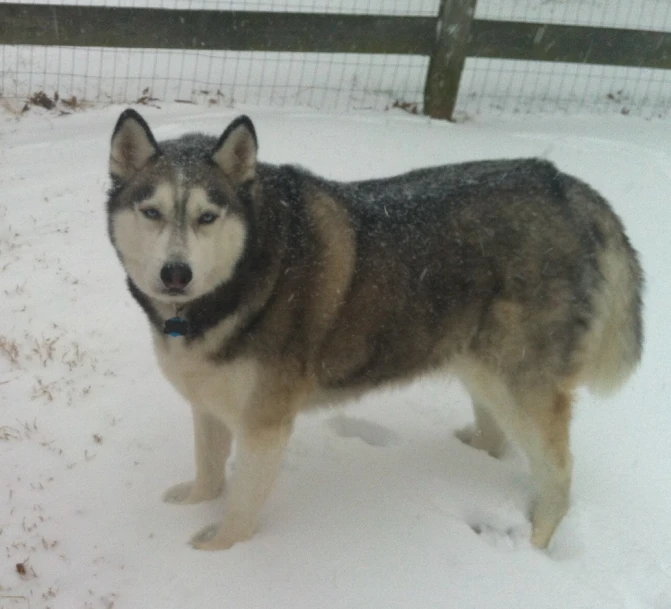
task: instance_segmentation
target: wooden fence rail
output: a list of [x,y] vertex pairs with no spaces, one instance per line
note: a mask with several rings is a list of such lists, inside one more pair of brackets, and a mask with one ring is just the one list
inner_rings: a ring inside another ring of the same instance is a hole
[[85,46],[96,47],[255,51],[421,55],[430,57],[425,93],[424,112],[433,117],[450,119],[454,109],[462,70],[466,57],[546,61],[671,69],[671,33],[610,28],[473,19],[476,0],[443,0],[437,17],[392,16],[166,9],[0,3],[0,45]]

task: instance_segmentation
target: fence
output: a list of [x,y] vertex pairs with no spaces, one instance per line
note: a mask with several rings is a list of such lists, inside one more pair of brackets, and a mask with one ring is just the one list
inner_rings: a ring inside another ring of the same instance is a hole
[[671,107],[671,33],[671,2],[662,0],[478,0],[410,0],[404,3],[385,0],[327,2],[300,0],[284,3],[200,0],[142,0],[146,6],[137,7],[137,0],[85,0],[87,5],[0,3],[0,92],[4,98],[27,98],[41,90],[68,99],[129,102],[155,99],[216,103],[305,104],[322,108],[383,107],[396,105],[442,118],[452,117],[455,112],[507,111],[604,110],[665,115]]

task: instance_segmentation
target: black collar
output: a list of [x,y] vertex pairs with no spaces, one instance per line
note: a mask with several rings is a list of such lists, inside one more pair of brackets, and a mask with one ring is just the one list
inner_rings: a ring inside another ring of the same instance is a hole
[[189,323],[187,319],[179,316],[176,316],[169,319],[164,322],[163,331],[164,334],[173,337],[187,336],[189,333]]

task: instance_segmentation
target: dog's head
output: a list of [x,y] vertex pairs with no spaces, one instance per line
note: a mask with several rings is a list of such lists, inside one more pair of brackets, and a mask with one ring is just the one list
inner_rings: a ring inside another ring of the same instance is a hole
[[189,134],[179,139],[158,143],[144,119],[130,108],[120,115],[112,136],[109,169],[112,182],[108,204],[110,238],[131,281],[149,297],[171,304],[184,304],[209,292],[230,279],[244,253],[247,236],[249,199],[256,175],[257,140],[252,122],[246,115],[235,119],[218,139],[199,134]]

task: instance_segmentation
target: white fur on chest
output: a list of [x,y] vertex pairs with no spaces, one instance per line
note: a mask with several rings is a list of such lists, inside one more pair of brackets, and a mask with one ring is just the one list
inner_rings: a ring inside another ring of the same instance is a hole
[[238,428],[245,412],[253,398],[258,380],[258,365],[253,359],[241,358],[225,362],[214,362],[210,356],[218,351],[235,326],[236,319],[226,319],[209,332],[206,337],[187,344],[183,337],[168,338],[155,334],[154,339],[155,351],[160,368],[166,377],[173,385],[193,406],[218,417],[232,430]]

